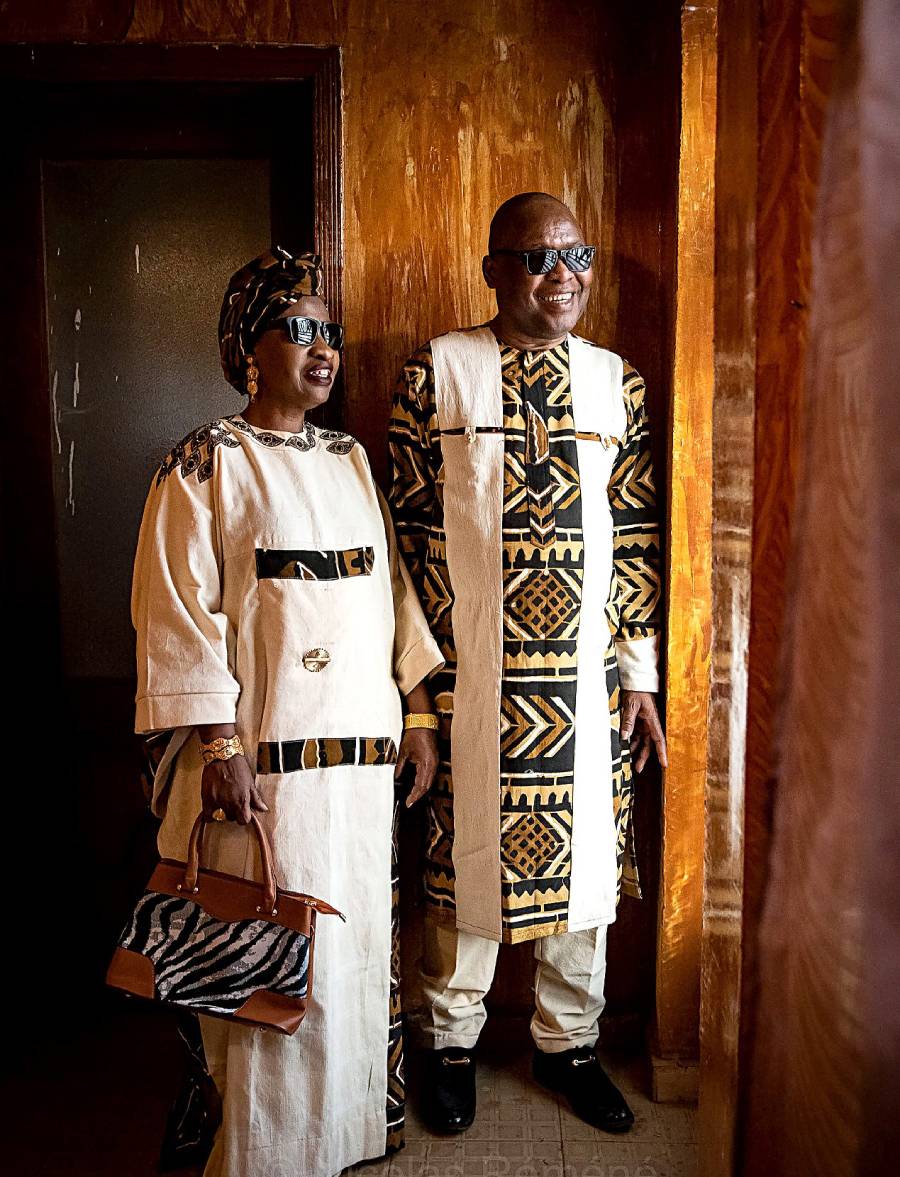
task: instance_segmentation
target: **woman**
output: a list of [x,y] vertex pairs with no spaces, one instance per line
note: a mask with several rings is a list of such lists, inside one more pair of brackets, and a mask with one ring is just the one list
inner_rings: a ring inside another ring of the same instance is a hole
[[[199,809],[225,823],[208,834],[209,866],[235,875],[256,876],[256,849],[245,827],[255,810],[272,842],[280,886],[317,895],[347,914],[347,923],[322,918],[318,923],[314,1001],[296,1035],[290,1038],[210,1018],[201,1019],[208,1064],[223,1101],[223,1121],[206,1168],[206,1177],[327,1177],[400,1143],[403,1118],[402,1055],[396,970],[391,968],[393,780],[407,761],[417,770],[408,805],[428,791],[438,760],[425,677],[442,662],[412,589],[363,449],[350,435],[313,426],[304,414],[327,400],[338,369],[342,333],[320,298],[318,259],[274,249],[234,275],[224,298],[219,345],[226,379],[250,398],[242,414],[212,422],[191,434],[163,461],[150,492],[138,541],[132,614],[138,637],[137,731],[175,730],[155,778],[154,809],[163,819],[158,843],[162,856],[184,859],[189,831]],[[408,709],[400,747],[401,705],[398,686]]]

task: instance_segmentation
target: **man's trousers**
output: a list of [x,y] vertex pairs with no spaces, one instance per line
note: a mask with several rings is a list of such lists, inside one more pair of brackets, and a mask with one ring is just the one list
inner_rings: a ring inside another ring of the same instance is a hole
[[[530,1028],[537,1048],[548,1053],[559,1052],[582,1046],[594,1046],[598,1037],[597,1021],[603,1009],[607,926],[534,939],[535,973],[535,1009]],[[499,944],[426,917],[422,978],[426,1009],[424,1025],[426,1039],[435,1050],[449,1047],[474,1048],[485,1019],[484,995],[488,992],[494,976]]]

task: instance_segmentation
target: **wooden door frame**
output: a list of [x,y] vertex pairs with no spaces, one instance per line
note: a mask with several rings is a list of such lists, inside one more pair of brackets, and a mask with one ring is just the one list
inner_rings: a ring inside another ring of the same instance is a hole
[[0,75],[5,83],[200,82],[234,83],[311,81],[313,85],[314,219],[317,251],[322,256],[325,284],[332,313],[339,319],[343,310],[342,132],[341,51],[339,46],[320,47],[273,45],[198,44],[161,45],[148,43],[76,44],[0,45]]

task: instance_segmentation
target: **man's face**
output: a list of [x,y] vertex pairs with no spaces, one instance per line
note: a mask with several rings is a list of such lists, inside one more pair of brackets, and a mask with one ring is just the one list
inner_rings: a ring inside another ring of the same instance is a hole
[[[574,329],[587,306],[594,268],[579,273],[570,271],[560,257],[549,274],[529,275],[522,260],[507,254],[483,259],[483,271],[487,284],[495,290],[500,317],[522,337],[539,343],[558,340]],[[494,247],[517,250],[548,248],[560,249],[585,243],[580,226],[563,206],[548,202],[528,206],[506,229]]]

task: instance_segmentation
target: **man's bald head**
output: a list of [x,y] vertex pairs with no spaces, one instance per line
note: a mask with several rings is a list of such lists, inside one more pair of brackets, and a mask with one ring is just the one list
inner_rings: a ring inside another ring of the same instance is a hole
[[492,219],[489,232],[488,252],[498,249],[522,249],[541,242],[532,240],[528,237],[545,224],[548,218],[568,221],[582,233],[573,213],[564,203],[548,193],[540,192],[524,192],[511,197],[498,207]]
[[[592,268],[579,269],[577,262],[569,269],[570,256],[561,252],[586,245],[581,227],[568,207],[555,197],[540,191],[519,194],[504,202],[495,213],[490,226],[488,254],[482,259],[482,270],[486,283],[496,294],[498,312],[492,324],[495,333],[506,342],[524,349],[554,346],[574,329],[587,304],[592,280]],[[548,251],[537,262],[538,273],[531,273],[529,259],[523,256],[534,251]],[[553,261],[549,269],[543,267]]]

